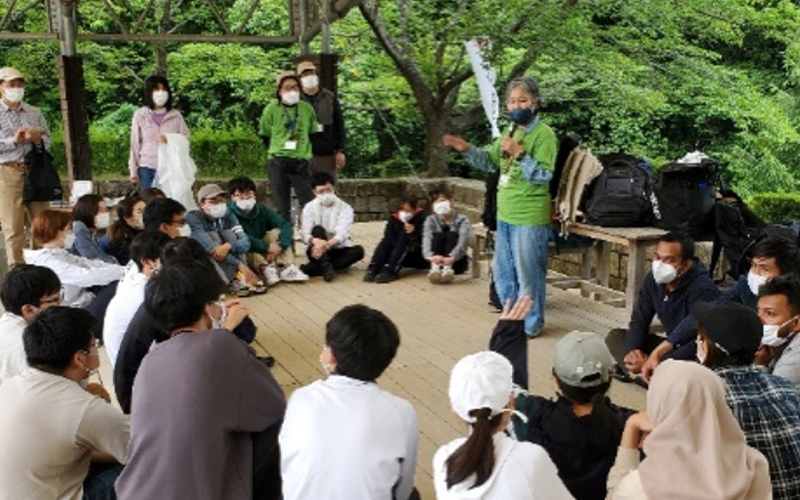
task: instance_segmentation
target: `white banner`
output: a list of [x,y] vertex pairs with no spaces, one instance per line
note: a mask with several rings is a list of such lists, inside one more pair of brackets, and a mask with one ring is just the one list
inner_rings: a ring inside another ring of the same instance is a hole
[[492,137],[496,138],[500,136],[500,131],[498,127],[499,112],[499,98],[495,89],[496,77],[496,71],[484,60],[481,49],[489,43],[488,39],[484,38],[473,38],[472,40],[465,42],[466,51],[470,59],[471,65],[476,78],[481,98],[483,108],[492,128]]

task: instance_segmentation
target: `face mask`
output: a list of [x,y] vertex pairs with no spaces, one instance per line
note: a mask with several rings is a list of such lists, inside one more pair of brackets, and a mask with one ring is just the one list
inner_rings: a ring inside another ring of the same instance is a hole
[[309,89],[317,88],[319,84],[319,79],[317,75],[309,75],[301,78],[301,83],[304,88],[311,88]]
[[70,233],[66,235],[65,240],[65,247],[63,247],[67,249],[71,248],[74,244],[75,240],[75,235],[72,233]]
[[110,215],[107,211],[103,213],[98,213],[95,217],[94,224],[96,229],[105,229],[109,227],[110,223]]
[[433,204],[433,210],[436,214],[440,215],[444,215],[448,214],[451,210],[450,201],[440,201],[442,202],[437,202]]
[[256,204],[256,199],[245,199],[236,201],[236,206],[243,211],[248,212],[253,209]]
[[209,208],[207,213],[213,218],[218,219],[224,217],[227,213],[227,205],[223,203],[218,203],[220,204],[213,205]]
[[167,102],[169,98],[169,92],[162,90],[155,90],[152,95],[153,103],[158,107],[163,107]]
[[144,229],[144,227],[143,216],[139,215],[138,216],[134,216],[133,227],[140,230]]
[[412,217],[412,213],[405,211],[398,211],[398,216],[400,220],[407,223]]
[[221,310],[221,314],[219,319],[215,319],[213,316],[209,316],[212,322],[212,329],[224,329],[224,324],[227,318],[227,308],[224,302],[217,302],[215,303]]
[[325,193],[318,196],[322,205],[327,206],[332,206],[336,198],[334,194],[332,193]]
[[13,87],[11,88],[6,88],[4,92],[6,100],[12,103],[17,103],[23,100],[25,92],[25,88]]
[[532,108],[525,108],[521,109],[517,109],[513,110],[508,113],[509,119],[513,122],[520,125],[524,125],[530,123],[534,116],[534,112]]
[[670,265],[660,261],[654,260],[652,263],[652,271],[655,282],[661,285],[665,285],[675,280],[678,274],[676,269]]
[[751,271],[748,274],[747,280],[749,288],[752,293],[757,296],[759,292],[760,287],[767,282],[767,278],[760,276],[756,274]]
[[299,102],[300,98],[300,93],[296,91],[289,91],[282,95],[282,102],[288,106],[292,106],[295,105]]
[[762,345],[777,347],[781,346],[788,341],[788,337],[780,337],[779,332],[784,326],[795,320],[798,317],[796,316],[780,325],[763,325]]
[[190,237],[191,235],[191,229],[188,224],[185,224],[179,228],[179,236],[182,237]]

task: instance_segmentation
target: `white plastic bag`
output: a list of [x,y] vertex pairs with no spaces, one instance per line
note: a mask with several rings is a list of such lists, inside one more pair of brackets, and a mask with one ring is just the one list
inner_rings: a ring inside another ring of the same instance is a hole
[[181,203],[189,211],[197,208],[192,189],[196,176],[197,168],[190,155],[190,144],[188,138],[181,134],[166,134],[167,143],[158,143],[158,166],[153,186],[163,190],[166,196]]

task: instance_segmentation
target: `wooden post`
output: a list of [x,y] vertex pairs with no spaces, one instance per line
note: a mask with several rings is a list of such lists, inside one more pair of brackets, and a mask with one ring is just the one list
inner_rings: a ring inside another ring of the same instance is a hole
[[83,66],[81,56],[63,56],[58,57],[59,81],[62,118],[64,133],[64,138],[69,176],[70,186],[74,180],[92,180],[91,161],[88,133],[88,126],[84,85]]

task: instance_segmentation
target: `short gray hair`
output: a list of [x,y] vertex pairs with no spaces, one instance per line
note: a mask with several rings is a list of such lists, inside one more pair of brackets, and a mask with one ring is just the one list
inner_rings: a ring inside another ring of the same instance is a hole
[[538,82],[535,77],[527,76],[512,79],[508,84],[506,90],[506,97],[515,87],[521,87],[533,97],[536,102],[536,109],[541,108],[542,100]]

